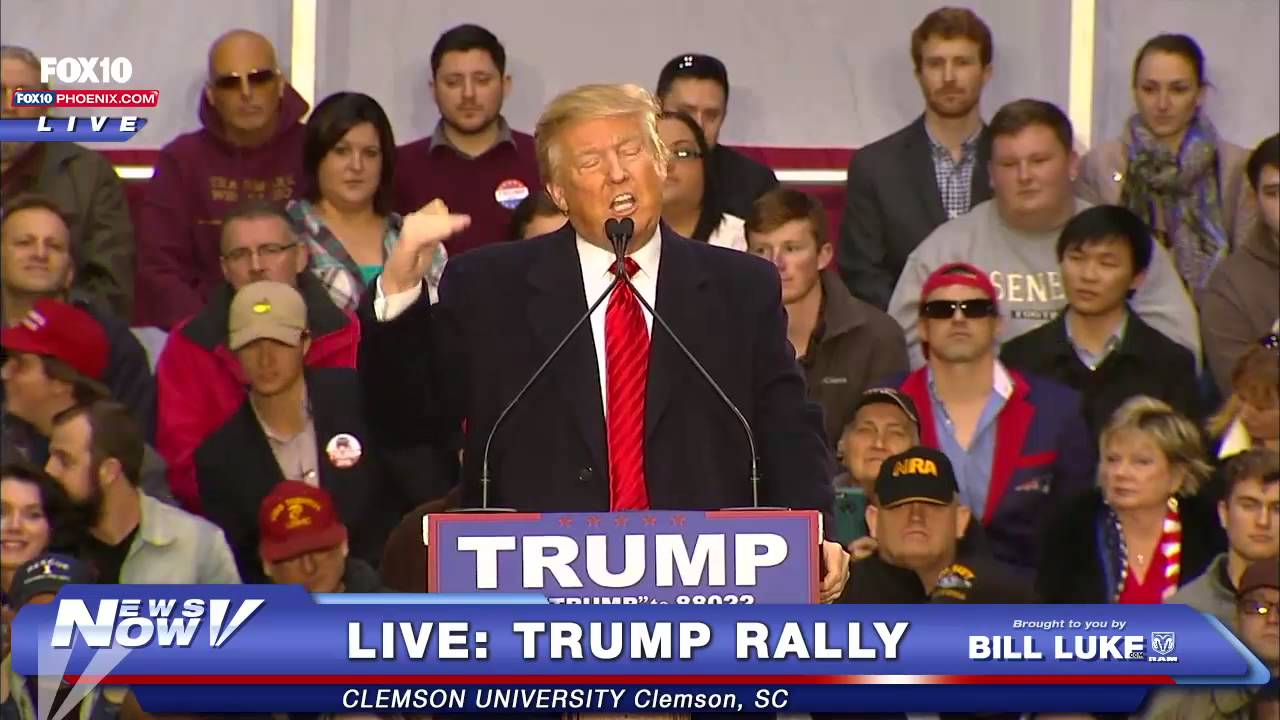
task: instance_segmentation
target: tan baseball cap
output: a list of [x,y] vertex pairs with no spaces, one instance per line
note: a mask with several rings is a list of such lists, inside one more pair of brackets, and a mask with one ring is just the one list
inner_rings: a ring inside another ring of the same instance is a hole
[[304,300],[296,289],[286,284],[272,281],[259,281],[245,286],[238,291],[232,301],[229,314],[229,333],[228,346],[230,350],[237,351],[253,341],[261,339],[272,339],[291,346],[298,346],[306,330],[307,314]]

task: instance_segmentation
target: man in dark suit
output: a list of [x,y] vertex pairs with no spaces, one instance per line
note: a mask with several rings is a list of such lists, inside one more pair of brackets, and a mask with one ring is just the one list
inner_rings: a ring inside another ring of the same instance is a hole
[[720,60],[708,55],[689,53],[676,56],[664,66],[659,76],[656,93],[664,111],[687,113],[699,123],[711,148],[710,166],[718,181],[721,207],[727,212],[740,218],[746,218],[755,199],[779,184],[771,168],[736,151],[718,144],[718,137],[726,117],[729,89],[726,68]]
[[908,256],[936,227],[992,197],[987,168],[991,155],[991,141],[980,114],[981,93],[992,73],[992,39],[987,25],[969,9],[943,8],[930,13],[912,33],[911,51],[917,79],[926,103],[925,113],[905,128],[856,151],[850,161],[837,262],[845,282],[854,295],[885,310]]
[[[488,437],[502,411],[586,309],[608,287],[616,259],[603,229],[607,219],[631,218],[635,227],[624,265],[637,289],[665,318],[750,421],[759,450],[761,504],[831,511],[833,465],[824,443],[820,410],[804,399],[804,384],[788,341],[777,272],[758,258],[684,239],[658,223],[667,158],[656,135],[656,102],[639,87],[596,85],[571,90],[552,101],[537,125],[539,162],[549,195],[570,221],[560,232],[523,242],[485,247],[449,262],[434,307],[422,293],[420,266],[440,241],[469,224],[467,216],[421,213],[410,214],[382,275],[360,310],[364,330],[360,367],[379,435],[404,441],[451,432],[465,422],[464,505],[480,505],[486,495],[480,482]],[[631,287],[622,285],[600,306],[500,427],[488,458],[488,504],[528,511],[585,511],[725,508],[753,503],[747,439],[736,419],[638,302]],[[823,600],[834,599],[848,575],[847,554],[836,543],[823,543]]]
[[223,528],[245,582],[267,582],[259,555],[259,510],[264,500],[283,480],[294,480],[321,487],[333,496],[349,535],[350,554],[375,566],[381,555],[383,543],[393,524],[419,500],[409,488],[398,485],[365,422],[357,371],[347,368],[306,368],[304,360],[310,341],[307,329],[307,311],[301,293],[285,283],[260,280],[237,291],[229,309],[229,347],[241,365],[249,385],[249,394],[236,413],[201,443],[194,456],[201,503],[206,517]]

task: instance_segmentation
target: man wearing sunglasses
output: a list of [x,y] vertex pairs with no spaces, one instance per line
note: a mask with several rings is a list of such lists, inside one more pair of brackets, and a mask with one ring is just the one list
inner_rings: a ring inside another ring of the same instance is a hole
[[308,105],[283,79],[272,44],[263,36],[247,30],[231,30],[216,41],[209,52],[208,77],[198,113],[203,129],[180,136],[162,149],[140,213],[137,323],[168,329],[199,311],[223,278],[219,246],[220,226],[229,209],[246,200],[263,199],[282,204],[296,194],[302,173],[303,118]]
[[1247,567],[1254,561],[1280,562],[1280,455],[1274,449],[1252,448],[1232,456],[1224,466],[1225,492],[1217,507],[1219,520],[1227,535],[1228,550],[1214,559],[1200,577],[1185,585],[1170,600],[1189,605],[1201,612],[1214,614],[1227,628],[1235,625],[1236,590]]
[[[920,288],[933,270],[950,262],[971,262],[987,271],[1006,312],[999,339],[1005,342],[1055,319],[1067,303],[1056,251],[1058,237],[1068,221],[1090,205],[1076,198],[1072,186],[1078,167],[1070,121],[1060,108],[1043,100],[1024,99],[1005,104],[991,120],[992,151],[989,170],[994,197],[938,227],[910,254],[889,304],[889,312],[906,331],[913,368],[923,364],[916,329]],[[1155,243],[1145,279],[1130,301],[1130,308],[1149,325],[1200,357],[1200,333],[1195,307],[1164,246]]]
[[1270,671],[1271,681],[1265,686],[1230,687],[1190,690],[1165,690],[1154,696],[1141,718],[1145,720],[1253,720],[1272,719],[1280,716],[1280,634],[1280,563],[1271,558],[1252,563],[1243,573],[1236,596],[1234,611],[1238,637]]
[[1029,570],[1036,566],[1041,527],[1051,507],[1091,487],[1097,450],[1085,427],[1079,395],[1058,383],[1007,369],[996,358],[997,338],[1002,321],[996,290],[982,269],[962,262],[941,266],[926,279],[919,300],[916,326],[928,364],[903,379],[900,389],[912,399],[919,412],[921,445],[944,451],[955,469],[961,498],[984,528],[993,555],[1003,562]]

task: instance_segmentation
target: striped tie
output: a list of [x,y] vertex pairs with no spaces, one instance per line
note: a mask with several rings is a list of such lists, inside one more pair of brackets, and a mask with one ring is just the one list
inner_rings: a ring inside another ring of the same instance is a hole
[[[649,507],[644,471],[644,429],[645,401],[649,348],[649,337],[641,306],[630,286],[620,282],[613,292],[607,305],[605,331],[608,452],[610,469],[610,503],[612,511],[643,510]],[[640,268],[632,258],[625,258],[625,270],[629,278]]]

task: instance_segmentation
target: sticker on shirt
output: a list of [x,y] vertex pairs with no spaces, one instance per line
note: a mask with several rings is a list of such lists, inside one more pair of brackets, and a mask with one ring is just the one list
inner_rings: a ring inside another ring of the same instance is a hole
[[517,179],[507,179],[499,183],[494,192],[495,200],[508,210],[514,210],[530,193],[529,188],[521,181]]
[[352,435],[345,433],[340,433],[331,438],[326,445],[326,453],[331,463],[337,468],[344,469],[354,466],[359,460],[362,454],[362,447],[360,441]]

